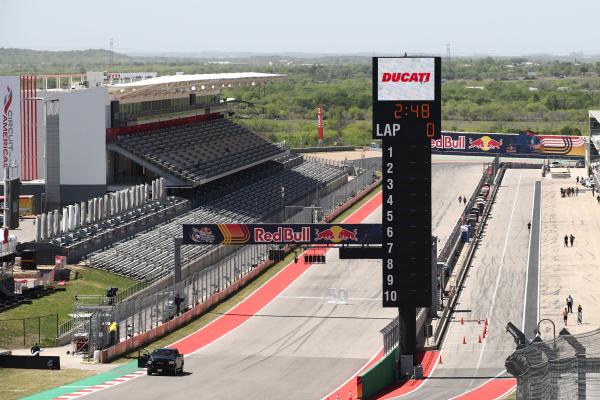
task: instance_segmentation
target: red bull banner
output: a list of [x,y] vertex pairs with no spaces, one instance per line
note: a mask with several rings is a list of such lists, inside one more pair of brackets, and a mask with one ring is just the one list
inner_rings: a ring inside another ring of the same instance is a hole
[[538,157],[585,157],[585,138],[581,136],[551,135],[538,135],[530,131],[520,131],[515,134],[495,133],[468,133],[443,131],[440,137],[436,139],[431,139],[432,153],[452,153],[474,155],[496,155],[521,157],[525,156]]
[[183,244],[208,245],[223,244],[227,245],[266,244],[382,244],[382,224],[377,224],[183,224]]

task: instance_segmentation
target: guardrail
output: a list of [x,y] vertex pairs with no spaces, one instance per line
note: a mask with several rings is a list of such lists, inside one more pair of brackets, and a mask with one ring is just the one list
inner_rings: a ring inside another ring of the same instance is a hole
[[383,336],[383,345],[384,355],[386,355],[393,351],[396,346],[398,346],[400,339],[400,326],[399,315],[394,320],[384,327],[380,332]]
[[116,303],[119,303],[139,292],[153,284],[148,281],[139,281],[133,285],[128,287],[121,291],[117,291]]
[[494,184],[489,200],[484,211],[482,219],[478,226],[475,234],[473,238],[466,257],[460,268],[458,275],[457,282],[450,296],[450,298],[441,316],[434,335],[434,341],[437,346],[447,327],[451,311],[455,308],[461,289],[464,284],[465,279],[474,254],[478,246],[482,231],[486,224],[490,212],[493,206],[497,192],[502,180],[507,167],[503,165],[497,175]]
[[[462,223],[462,218],[459,218],[456,223],[449,237],[443,247],[438,256],[438,261],[441,262],[447,263],[454,253],[460,237],[460,230]],[[486,169],[483,173],[481,178],[471,196],[470,196],[468,204],[465,207],[463,211],[463,216],[472,208],[479,192],[489,176]]]

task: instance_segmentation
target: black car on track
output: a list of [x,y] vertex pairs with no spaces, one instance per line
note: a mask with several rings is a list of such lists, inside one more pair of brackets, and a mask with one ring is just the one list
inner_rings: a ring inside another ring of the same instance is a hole
[[146,363],[147,374],[151,375],[155,373],[172,375],[176,375],[179,373],[183,373],[184,363],[184,357],[176,348],[160,348],[154,350],[148,357]]

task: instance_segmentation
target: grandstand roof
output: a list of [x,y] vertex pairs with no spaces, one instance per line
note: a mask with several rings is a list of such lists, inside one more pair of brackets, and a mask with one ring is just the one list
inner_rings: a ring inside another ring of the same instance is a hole
[[108,85],[109,94],[114,98],[121,101],[138,101],[147,99],[153,99],[168,98],[181,93],[196,93],[199,95],[207,95],[219,93],[221,89],[239,86],[250,86],[261,85],[279,78],[284,78],[286,75],[251,72],[243,72],[241,73],[227,73],[180,75],[173,75],[163,76],[126,83]]
[[243,72],[241,73],[219,73],[211,74],[173,75],[163,76],[127,83],[111,85],[117,87],[136,87],[152,85],[160,85],[165,84],[187,82],[187,83],[198,82],[204,82],[223,81],[226,83],[237,83],[238,80],[273,78],[282,77],[285,75],[276,74],[249,72]]

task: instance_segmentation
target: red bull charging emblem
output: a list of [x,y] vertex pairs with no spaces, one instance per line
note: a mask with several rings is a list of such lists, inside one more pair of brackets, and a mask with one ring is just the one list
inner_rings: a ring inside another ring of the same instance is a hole
[[357,233],[357,229],[351,230],[346,229],[339,226],[331,226],[330,228],[321,230],[319,229],[315,229],[315,234],[314,241],[329,241],[334,243],[338,243],[346,241],[358,241]]
[[479,149],[485,151],[496,149],[500,149],[502,145],[503,139],[496,140],[488,136],[484,136],[477,139],[469,139],[469,149],[474,149],[472,148]]

